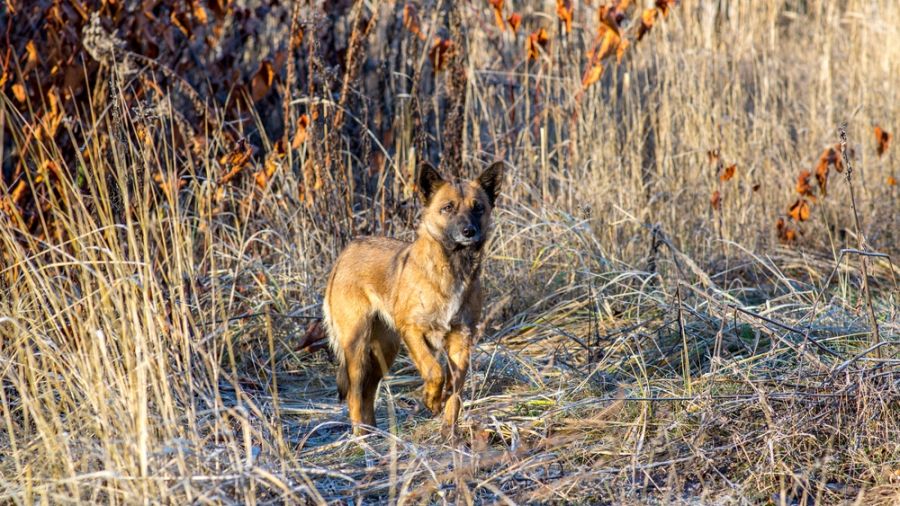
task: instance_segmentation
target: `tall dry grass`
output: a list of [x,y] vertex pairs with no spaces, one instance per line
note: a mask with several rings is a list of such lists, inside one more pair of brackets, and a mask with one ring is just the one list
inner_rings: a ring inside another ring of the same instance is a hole
[[[214,102],[203,150],[184,150],[176,134],[186,129],[175,99],[158,98],[148,113],[129,106],[129,73],[114,62],[104,63],[90,104],[63,126],[82,148],[74,158],[54,142],[31,143],[22,105],[4,92],[0,112],[5,158],[27,161],[27,187],[46,202],[36,216],[43,233],[27,233],[15,213],[5,214],[0,242],[0,500],[16,504],[110,503],[473,502],[892,503],[900,499],[900,391],[897,306],[898,190],[884,182],[898,171],[896,149],[876,157],[871,125],[897,130],[897,77],[900,73],[900,7],[894,2],[684,1],[599,82],[579,96],[586,52],[597,29],[596,9],[577,2],[573,34],[561,37],[552,2],[508,2],[526,16],[522,32],[497,34],[487,3],[459,6],[459,26],[440,27],[445,6],[419,6],[430,35],[466,33],[464,129],[456,140],[443,128],[454,106],[452,70],[431,79],[426,45],[388,31],[403,5],[384,4],[362,50],[369,58],[406,57],[410,74],[384,77],[392,104],[391,143],[375,130],[366,105],[383,99],[356,95],[377,72],[364,63],[348,87],[344,121],[362,124],[355,139],[328,127],[341,101],[310,85],[286,98],[287,123],[296,129],[300,114],[318,112],[305,145],[287,151],[270,183],[259,189],[250,178],[222,183],[235,130],[257,140],[259,165],[275,149],[267,110],[251,110],[237,128]],[[485,278],[491,300],[467,389],[462,442],[447,445],[416,400],[417,375],[404,357],[386,382],[378,408],[381,433],[351,438],[337,401],[328,357],[295,349],[311,316],[315,319],[327,269],[346,238],[366,232],[411,237],[415,207],[408,181],[417,160],[452,151],[468,165],[448,168],[466,174],[488,159],[503,158],[510,164]],[[838,262],[840,251],[857,245],[846,184],[835,175],[794,244],[779,244],[774,223],[795,198],[796,173],[813,168],[823,149],[837,142],[837,124],[845,120],[855,150],[854,181],[863,234],[870,250],[869,280],[882,342],[873,350],[855,261]],[[548,50],[538,61],[524,61],[524,36],[541,25],[554,35]],[[706,156],[713,148],[738,169],[735,179],[720,184]],[[385,169],[373,172],[361,149],[384,153]],[[310,168],[332,167],[313,196]],[[710,194],[722,190],[721,211],[710,208]],[[71,177],[53,178],[50,161]],[[109,131],[106,145],[90,132]]]

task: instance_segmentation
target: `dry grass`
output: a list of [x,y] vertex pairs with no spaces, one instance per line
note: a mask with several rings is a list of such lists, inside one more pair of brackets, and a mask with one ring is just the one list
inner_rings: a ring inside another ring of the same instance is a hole
[[[574,31],[563,43],[552,2],[509,2],[526,16],[522,32],[498,34],[488,4],[475,2],[451,14],[446,36],[468,33],[464,104],[445,93],[460,84],[452,68],[432,80],[426,45],[388,33],[403,5],[385,4],[360,50],[372,61],[408,58],[393,74],[362,64],[359,78],[334,82],[339,98],[325,97],[314,79],[268,109],[260,106],[238,122],[214,105],[202,149],[184,149],[174,134],[186,128],[174,97],[149,95],[150,116],[128,104],[130,80],[120,64],[101,64],[91,103],[61,126],[82,150],[76,156],[52,139],[33,143],[24,107],[4,89],[0,111],[3,168],[26,161],[22,180],[45,204],[26,227],[22,215],[2,210],[0,282],[0,502],[14,504],[387,502],[896,504],[900,499],[900,323],[898,315],[899,189],[884,182],[899,171],[896,148],[877,158],[870,126],[899,131],[900,5],[890,0],[834,2],[736,1],[719,10],[714,3],[685,0],[598,83],[579,96],[585,54],[596,30],[596,10],[577,2]],[[418,402],[419,377],[403,356],[381,391],[378,412],[382,432],[354,439],[335,395],[332,366],[325,352],[297,351],[297,341],[318,309],[327,269],[346,237],[371,232],[411,238],[414,215],[407,170],[418,157],[433,158],[443,149],[462,157],[461,174],[496,156],[511,165],[487,264],[488,316],[472,362],[460,442],[448,445]],[[859,275],[856,234],[846,180],[834,176],[795,243],[779,244],[774,224],[795,198],[796,173],[813,168],[822,150],[838,141],[836,126],[844,120],[855,152],[853,184],[867,249],[869,284],[881,341],[875,349]],[[303,112],[313,116],[307,143],[286,153],[269,183],[260,189],[249,176],[221,183],[235,137],[247,136],[260,148],[252,167],[262,167],[274,149],[271,121],[285,105],[290,132]],[[523,61],[524,36],[540,25],[554,34],[548,51],[537,61]],[[736,179],[720,183],[706,156],[712,148],[738,167]],[[441,24],[441,9],[418,9],[428,31]],[[51,159],[73,178],[52,179],[46,169]],[[330,128],[337,104],[346,104],[343,128]],[[710,193],[722,191],[721,212],[710,208]],[[271,44],[283,43],[290,25],[276,29]],[[317,62],[297,61],[297,80]],[[370,169],[383,145],[384,168]],[[298,8],[308,31],[314,15]],[[463,114],[442,129],[457,106]],[[370,81],[385,83],[375,98]],[[394,117],[374,119],[382,108]]]

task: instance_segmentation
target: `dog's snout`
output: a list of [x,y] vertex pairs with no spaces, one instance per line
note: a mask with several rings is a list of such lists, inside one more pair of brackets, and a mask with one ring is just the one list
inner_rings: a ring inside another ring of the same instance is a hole
[[467,238],[474,238],[477,233],[477,231],[475,227],[471,225],[466,225],[462,230],[462,235]]

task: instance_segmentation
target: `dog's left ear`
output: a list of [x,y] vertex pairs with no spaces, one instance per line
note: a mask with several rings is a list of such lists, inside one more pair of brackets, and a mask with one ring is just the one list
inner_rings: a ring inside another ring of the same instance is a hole
[[478,183],[488,196],[491,206],[493,206],[500,192],[505,168],[505,164],[502,160],[494,163],[482,172],[477,179]]

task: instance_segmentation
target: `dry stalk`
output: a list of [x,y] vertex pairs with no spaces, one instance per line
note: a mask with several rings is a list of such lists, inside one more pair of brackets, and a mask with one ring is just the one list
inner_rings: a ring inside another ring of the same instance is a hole
[[[852,179],[853,166],[848,154],[846,124],[842,124],[839,128],[841,152],[845,166],[845,175],[849,190],[851,206],[853,213],[857,242],[857,246],[860,251],[867,251],[867,246],[860,222]],[[860,255],[861,284],[871,328],[871,341],[873,346],[877,346],[880,341],[879,329],[870,291],[867,261],[867,255]],[[876,358],[881,358],[881,348],[874,348]]]

